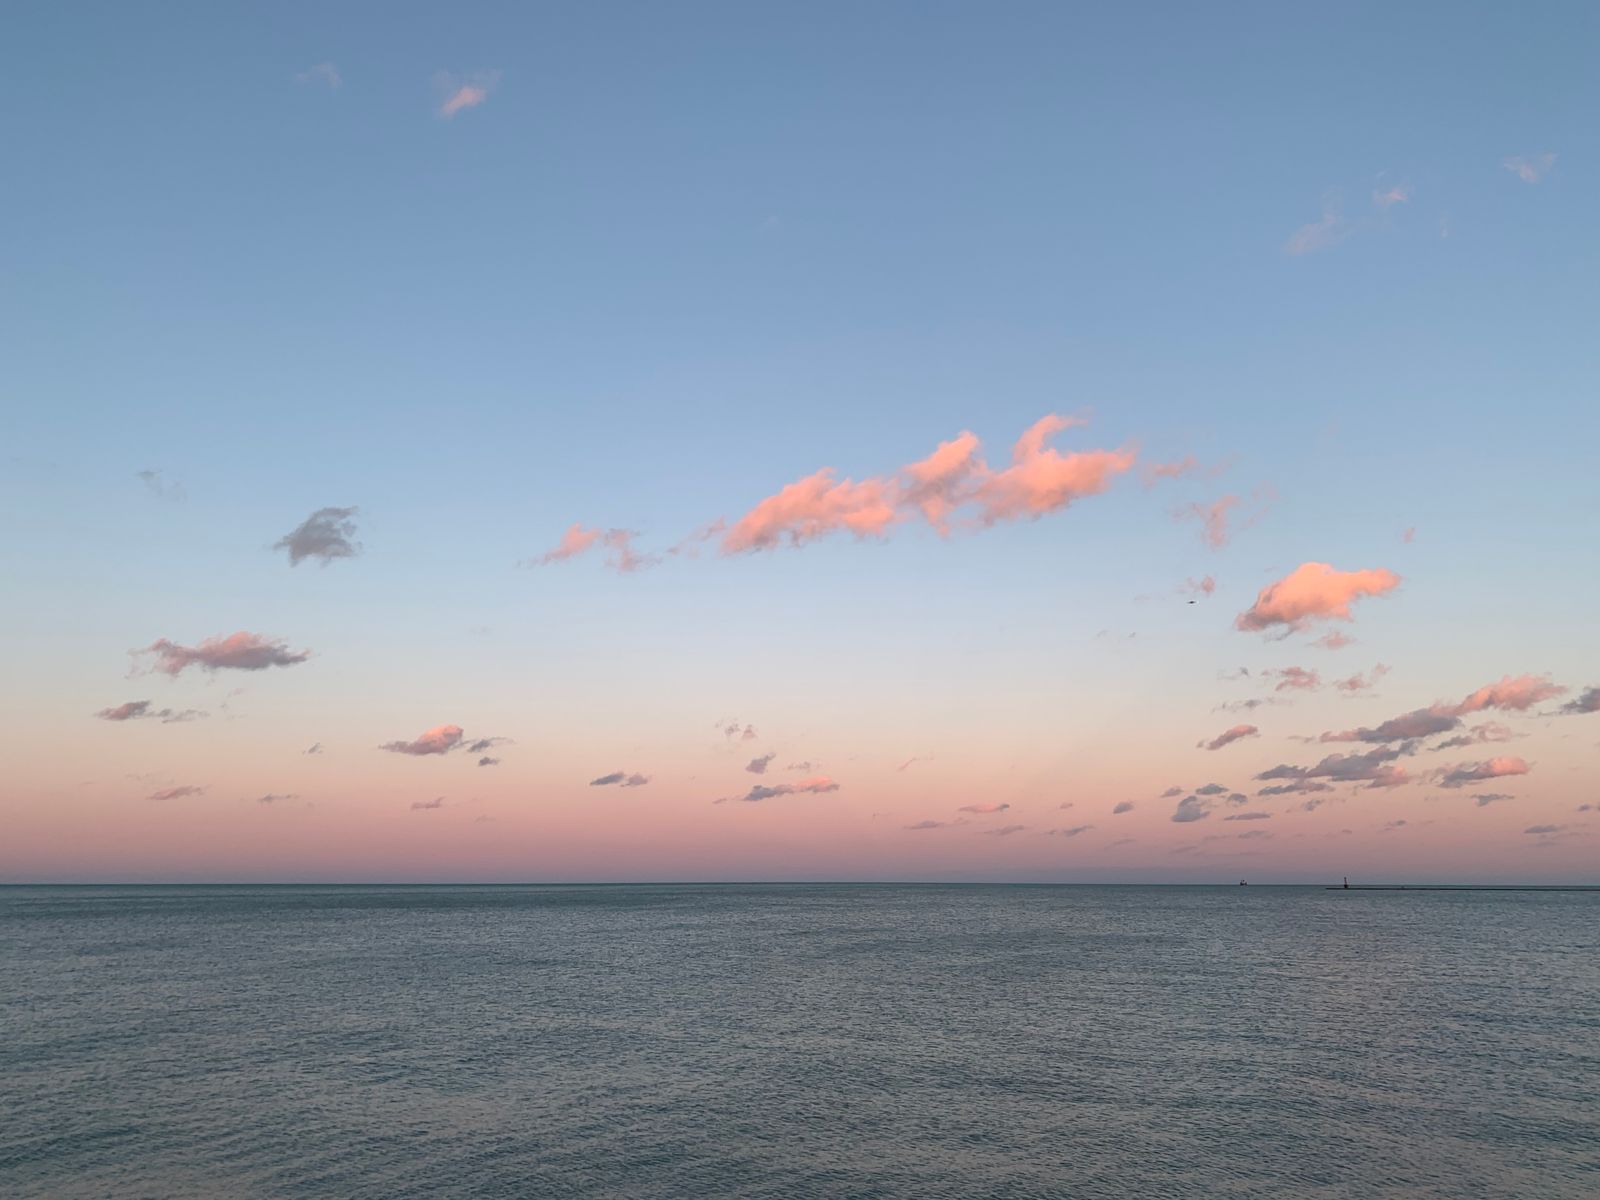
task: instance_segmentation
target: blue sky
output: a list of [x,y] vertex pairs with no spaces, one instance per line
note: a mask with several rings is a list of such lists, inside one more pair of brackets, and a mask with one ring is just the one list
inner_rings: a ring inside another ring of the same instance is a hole
[[[1600,680],[1591,634],[1596,557],[1596,32],[1594,6],[1147,6],[1075,11],[1067,5],[77,6],[13,6],[0,89],[8,184],[0,233],[0,495],[6,499],[5,619],[22,679],[4,699],[25,768],[6,803],[32,812],[90,712],[123,697],[128,649],[259,629],[316,647],[321,676],[277,693],[253,674],[260,747],[363,714],[394,737],[472,712],[525,745],[571,746],[577,713],[602,767],[631,745],[665,756],[683,721],[777,712],[790,733],[898,761],[938,741],[980,780],[1012,766],[1050,777],[1114,699],[1118,745],[1160,734],[1186,755],[1226,667],[1285,665],[1229,626],[1258,590],[1305,561],[1398,570],[1402,592],[1361,608],[1362,668],[1389,663],[1396,711],[1515,673],[1551,674],[1572,691]],[[573,522],[632,530],[655,553],[826,465],[851,478],[887,475],[968,429],[998,464],[1020,432],[1051,411],[1092,417],[1056,439],[1064,450],[1137,445],[1142,464],[1193,456],[1214,470],[1148,489],[1131,477],[1067,511],[942,540],[927,527],[747,556],[679,559],[624,579],[591,558],[526,570]],[[289,569],[268,547],[315,508],[360,507],[360,559]],[[1252,498],[1260,516],[1214,552],[1171,509],[1227,493]],[[204,744],[127,745],[95,747],[103,778],[183,766]],[[535,831],[552,783],[531,777],[499,798]],[[1220,583],[1204,622],[1172,589],[1208,573]],[[463,85],[484,87],[483,101],[446,116],[440,107]],[[698,805],[701,773],[684,759],[681,803]],[[1105,765],[1095,787],[1144,795]],[[1540,779],[1551,812],[1579,798]],[[851,812],[892,806],[863,784]],[[726,864],[756,863],[730,834]],[[50,826],[31,852],[71,841]],[[1032,859],[994,868],[1051,876]],[[133,475],[159,469],[165,497]]]

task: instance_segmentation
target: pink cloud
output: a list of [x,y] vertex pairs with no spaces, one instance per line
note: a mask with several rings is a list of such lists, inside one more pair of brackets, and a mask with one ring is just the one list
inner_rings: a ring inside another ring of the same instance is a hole
[[1356,639],[1352,638],[1338,630],[1331,630],[1321,637],[1314,640],[1311,644],[1327,650],[1337,650],[1354,643]]
[[136,654],[151,654],[156,657],[152,669],[175,677],[191,666],[198,666],[209,672],[221,669],[260,670],[273,666],[289,666],[304,662],[310,657],[310,651],[291,652],[284,641],[241,630],[231,635],[208,638],[195,647],[182,646],[161,638]]
[[1538,155],[1509,157],[1502,161],[1503,168],[1518,176],[1525,183],[1538,184],[1554,165],[1558,155],[1551,153],[1543,153]]
[[1334,681],[1335,688],[1341,691],[1352,694],[1373,688],[1389,672],[1390,668],[1384,664],[1378,663],[1365,677],[1358,672],[1347,678]]
[[1261,590],[1254,605],[1236,618],[1235,627],[1242,631],[1262,631],[1280,625],[1289,630],[1303,629],[1313,621],[1330,619],[1351,620],[1350,606],[1357,600],[1386,593],[1399,585],[1400,577],[1388,569],[1338,570],[1326,563],[1306,562],[1282,579]]
[[891,481],[872,477],[859,483],[850,480],[836,481],[832,468],[825,468],[787,486],[758,504],[724,533],[720,548],[725,555],[772,548],[785,542],[797,547],[837,531],[847,530],[859,537],[883,534],[899,517],[896,508],[896,490]]
[[411,741],[395,741],[383,744],[379,748],[388,751],[413,756],[443,755],[455,749],[462,743],[463,731],[460,726],[449,724],[431,728]]
[[1412,526],[1403,530],[1401,536],[1401,541],[1405,544],[1410,544],[1414,542],[1416,531],[1416,527]]
[[1270,669],[1262,671],[1262,675],[1278,677],[1279,681],[1273,690],[1280,692],[1289,690],[1308,691],[1317,690],[1321,685],[1320,673],[1313,669],[1307,669],[1297,666],[1291,666],[1281,669]]
[[1246,724],[1241,724],[1230,728],[1209,741],[1203,741],[1197,744],[1201,748],[1211,751],[1216,751],[1236,741],[1258,735],[1258,727]]
[[1529,774],[1531,767],[1524,759],[1516,756],[1496,756],[1481,762],[1461,763],[1437,772],[1435,778],[1439,786],[1447,788],[1462,787],[1492,779]]
[[450,74],[441,72],[435,80],[445,95],[439,110],[440,117],[449,119],[464,111],[481,105],[488,99],[490,91],[498,84],[499,71],[478,71],[465,82],[457,82]]
[[632,546],[633,531],[621,529],[584,528],[580,522],[576,522],[565,531],[556,547],[535,560],[529,565],[547,565],[583,555],[598,544],[607,547],[606,565],[622,573],[629,573],[654,564],[658,559],[653,556],[639,554]]
[[1013,465],[999,472],[983,476],[972,498],[979,508],[979,519],[986,525],[1009,519],[1035,518],[1066,507],[1079,498],[1104,492],[1116,476],[1132,468],[1137,454],[1129,449],[1115,451],[1095,450],[1063,455],[1045,443],[1056,433],[1085,422],[1052,414],[1040,419],[1021,436],[1013,448]]
[[1496,682],[1483,686],[1467,696],[1455,709],[1458,714],[1482,711],[1488,707],[1518,711],[1524,711],[1543,701],[1565,693],[1568,689],[1552,682],[1548,677],[1525,674],[1517,677],[1507,676]]
[[980,443],[976,435],[964,430],[954,439],[940,444],[933,454],[902,469],[907,481],[901,490],[900,503],[916,507],[930,524],[942,534],[948,534],[950,513],[965,501],[965,489],[974,476],[987,470],[978,454]]
[[1389,208],[1396,204],[1408,202],[1411,198],[1412,192],[1409,185],[1397,185],[1386,189],[1374,190],[1372,198],[1375,205],[1380,208]]
[[1207,575],[1198,580],[1186,579],[1183,590],[1199,595],[1211,596],[1216,591],[1216,582],[1212,576]]
[[1210,504],[1192,503],[1174,511],[1175,519],[1199,519],[1202,523],[1202,540],[1213,549],[1219,549],[1226,545],[1229,538],[1228,521],[1228,511],[1240,503],[1240,497],[1233,495],[1225,495]]
[[1330,247],[1343,238],[1350,230],[1349,224],[1344,220],[1336,203],[1331,200],[1325,204],[1322,216],[1317,220],[1302,226],[1294,232],[1285,244],[1285,252],[1292,256],[1300,256]]
[[1140,470],[1141,477],[1147,487],[1162,479],[1176,479],[1202,470],[1201,465],[1192,454],[1173,462],[1148,464]]

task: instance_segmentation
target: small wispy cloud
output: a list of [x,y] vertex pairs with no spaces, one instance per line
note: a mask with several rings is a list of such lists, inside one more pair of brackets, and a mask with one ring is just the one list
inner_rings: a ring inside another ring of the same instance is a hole
[[183,785],[158,790],[148,795],[147,799],[154,801],[165,801],[204,794],[206,790],[204,786]]
[[300,795],[293,793],[269,793],[256,797],[255,802],[259,804],[271,805],[280,801],[285,801],[298,799]]
[[766,773],[769,766],[776,756],[775,752],[771,752],[751,759],[744,768],[746,772],[761,775]]
[[626,788],[644,786],[650,782],[650,777],[636,772],[632,773],[621,771],[615,771],[589,781],[589,786],[620,786]]
[[1136,804],[1132,801],[1121,801],[1115,805],[1112,811],[1114,815],[1119,815],[1134,811]]
[[442,808],[445,804],[445,797],[437,797],[431,800],[413,802],[410,806],[412,811],[436,810]]
[[139,479],[151,494],[160,499],[173,502],[182,502],[186,497],[186,492],[181,483],[167,479],[161,469],[144,469],[135,473],[135,477]]
[[112,722],[124,722],[134,720],[156,720],[162,723],[182,723],[204,718],[208,714],[194,709],[176,710],[169,708],[153,709],[149,700],[137,700],[100,710],[94,714],[97,718]]
[[565,531],[555,547],[538,558],[524,561],[523,566],[541,566],[566,561],[584,554],[596,546],[603,546],[606,550],[605,565],[621,573],[632,573],[657,563],[659,559],[654,556],[640,554],[633,547],[634,532],[626,529],[585,528],[581,523],[574,523]]
[[335,559],[355,557],[362,547],[354,540],[356,528],[353,518],[359,510],[354,507],[325,507],[315,511],[298,526],[273,545],[273,550],[287,550],[290,565],[295,566],[307,558],[319,559],[324,566]]
[[1217,751],[1234,742],[1258,735],[1260,730],[1255,725],[1241,724],[1224,731],[1208,741],[1204,740],[1197,743],[1197,747],[1210,751]]
[[1514,174],[1526,184],[1537,184],[1551,171],[1557,159],[1557,155],[1553,153],[1542,153],[1529,156],[1514,156],[1504,159],[1501,164],[1504,169]]
[[298,84],[307,85],[315,83],[324,85],[330,89],[339,89],[342,85],[342,77],[333,63],[322,61],[296,74],[295,80]]
[[719,804],[731,801],[748,802],[758,802],[779,797],[797,794],[821,794],[837,791],[841,788],[838,783],[826,776],[817,776],[794,783],[783,783],[772,785],[754,785],[744,796],[734,797],[725,797],[713,802]]
[[1025,831],[1028,827],[1021,824],[1012,824],[983,830],[979,832],[985,836],[1004,837]]
[[959,807],[957,811],[978,814],[993,814],[1007,811],[1012,807],[1010,803],[1004,802],[980,802]]
[[1318,219],[1301,226],[1289,237],[1284,247],[1285,253],[1294,256],[1300,256],[1324,250],[1334,245],[1350,232],[1351,226],[1344,218],[1337,200],[1330,197],[1324,204],[1322,214]]
[[1094,824],[1084,824],[1066,828],[1054,829],[1046,831],[1048,835],[1072,838],[1079,836],[1094,829]]
[[1410,185],[1400,184],[1389,187],[1374,189],[1372,196],[1373,205],[1381,209],[1386,209],[1398,204],[1408,202],[1412,197],[1412,190]]
[[463,112],[481,105],[487,101],[491,92],[499,83],[501,73],[497,70],[479,70],[466,77],[460,77],[441,71],[435,77],[435,83],[443,96],[438,112],[443,119],[451,119]]

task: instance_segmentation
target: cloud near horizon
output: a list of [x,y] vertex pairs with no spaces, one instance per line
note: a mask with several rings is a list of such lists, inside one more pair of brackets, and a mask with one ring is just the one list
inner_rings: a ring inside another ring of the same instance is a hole
[[1410,782],[1412,777],[1394,762],[1405,750],[1379,748],[1368,752],[1329,755],[1310,767],[1281,764],[1255,775],[1256,780],[1265,782],[1288,780],[1302,783],[1326,780],[1335,783],[1358,783],[1367,788],[1391,788]]
[[325,507],[315,511],[297,527],[274,544],[273,549],[287,550],[291,568],[307,558],[318,558],[324,566],[336,559],[354,557],[360,553],[360,544],[354,541],[356,527],[353,518],[359,511],[356,507]]
[[166,639],[159,639],[148,647],[132,652],[136,656],[148,654],[155,656],[151,670],[175,677],[191,666],[198,666],[209,672],[224,669],[256,671],[274,666],[285,667],[305,662],[312,655],[309,650],[290,652],[285,641],[245,631],[240,631],[230,635],[207,638],[194,647],[183,646]]
[[1471,785],[1493,779],[1524,775],[1531,771],[1531,765],[1519,756],[1496,756],[1480,762],[1467,762],[1437,771],[1434,778],[1438,786],[1452,789]]
[[162,801],[200,795],[205,794],[206,788],[202,786],[183,785],[159,790],[150,794],[147,799],[157,801]]
[[589,787],[618,785],[625,788],[644,786],[650,782],[650,777],[637,772],[631,773],[620,771],[615,771],[589,781]]
[[826,776],[817,776],[794,783],[783,783],[772,785],[755,785],[745,795],[738,797],[726,797],[713,802],[719,804],[731,801],[756,802],[778,797],[796,794],[821,794],[837,791],[841,788],[838,783]]

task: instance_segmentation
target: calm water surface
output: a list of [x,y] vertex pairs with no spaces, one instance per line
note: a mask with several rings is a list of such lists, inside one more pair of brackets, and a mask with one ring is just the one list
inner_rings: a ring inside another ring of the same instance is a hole
[[0,1195],[7,1197],[906,1197],[1522,1197],[1550,1200],[1600,1197],[1600,894],[1344,893],[1282,888],[663,886],[602,888],[0,888]]

